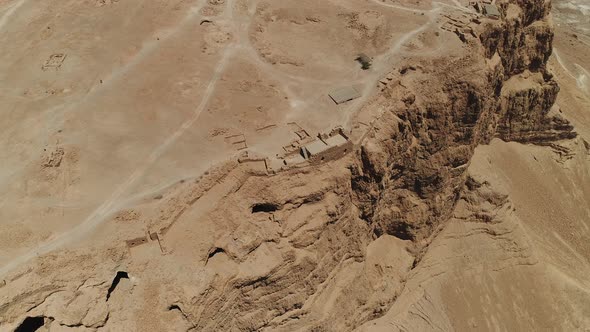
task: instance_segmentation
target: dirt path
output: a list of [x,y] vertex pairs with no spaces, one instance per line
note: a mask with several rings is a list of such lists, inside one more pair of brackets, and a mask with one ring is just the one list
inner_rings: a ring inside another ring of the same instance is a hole
[[[195,109],[191,116],[174,132],[158,146],[154,149],[147,159],[119,186],[115,190],[107,199],[84,220],[70,231],[60,234],[51,240],[24,254],[14,259],[0,268],[0,276],[5,274],[13,269],[37,256],[59,248],[86,235],[107,219],[107,217],[115,211],[123,199],[125,194],[146,172],[197,120],[203,111],[207,106],[211,97],[215,90],[216,85],[225,69],[229,59],[235,51],[235,44],[229,44],[223,52],[220,59],[210,80],[200,103]],[[182,21],[175,29],[170,31],[166,37],[170,36],[179,30],[187,21],[196,17],[197,10],[190,14],[187,19]],[[145,49],[144,55],[135,59],[130,65],[132,66],[140,62],[148,52],[156,48],[152,45]],[[126,67],[121,69],[116,77],[121,75],[120,72],[126,71],[129,67]],[[229,1],[227,6],[233,6],[233,1]]]
[[[264,61],[250,42],[248,34],[254,7],[250,7],[248,18],[239,18],[234,16],[234,0],[226,1],[226,10],[221,18],[228,21],[236,37],[235,41],[227,45],[220,55],[220,59],[206,87],[201,100],[192,113],[181,125],[156,147],[152,151],[140,167],[136,169],[89,215],[79,224],[67,232],[58,235],[34,249],[12,260],[0,268],[0,276],[39,255],[52,251],[87,235],[103,222],[114,212],[130,200],[126,196],[129,192],[149,170],[178,140],[199,118],[202,112],[206,109],[220,79],[231,57],[239,50],[243,50],[282,85],[284,90],[288,92],[293,80],[318,83],[313,80],[295,76],[283,72]],[[436,5],[426,13],[429,17],[428,21],[418,28],[408,32],[397,39],[388,51],[377,58],[373,73],[367,77],[354,83],[364,84],[363,97],[356,100],[347,113],[349,116],[359,109],[371,96],[378,80],[391,69],[392,60],[407,42],[430,27],[436,20],[437,14],[442,6]],[[185,18],[172,29],[162,34],[159,41],[148,41],[130,62],[121,67],[104,80],[102,85],[90,90],[88,95],[79,102],[88,101],[88,96],[99,94],[102,90],[118,80],[147,58],[147,56],[157,50],[161,43],[183,29],[189,23],[200,18],[199,12],[206,1],[200,1],[188,14]],[[65,108],[64,112],[77,107],[78,103]],[[22,0],[10,9],[14,11],[18,4],[25,2]],[[322,84],[332,83],[321,81]],[[384,3],[383,6],[392,7]],[[7,17],[7,12],[3,17]]]
[[0,30],[3,29],[6,24],[14,13],[16,11],[25,4],[27,0],[20,0],[10,6],[7,10],[1,18],[0,16]]
[[[445,6],[456,8],[455,6],[438,2],[435,2],[433,8],[429,10],[420,10],[397,5],[384,3],[377,0],[371,0],[379,5],[399,10],[425,14],[429,16],[428,22],[416,29],[408,32],[400,37],[387,52],[377,57],[375,61],[378,65],[373,67],[374,73],[365,78],[351,82],[365,87],[362,93],[362,97],[354,101],[349,108],[345,122],[350,121],[350,117],[371,97],[376,84],[381,77],[391,69],[391,59],[400,52],[401,48],[410,40],[420,33],[429,28],[432,24],[436,22],[436,14]],[[335,80],[324,80],[301,77],[283,72],[263,59],[249,39],[248,34],[250,29],[252,12],[248,20],[238,19],[237,23],[238,27],[238,46],[242,50],[260,67],[265,69],[265,73],[269,74],[274,79],[280,83],[284,91],[290,100],[296,100],[301,102],[291,106],[294,108],[303,108],[308,106],[308,103],[292,93],[290,87],[292,87],[294,82],[302,84],[308,83],[312,84],[333,85],[337,84],[341,81]],[[466,10],[463,6],[456,9]]]
[[[421,26],[405,34],[398,39],[387,52],[377,57],[374,62],[375,73],[365,79],[361,82],[365,87],[362,93],[362,97],[354,100],[347,113],[346,126],[350,127],[350,122],[353,115],[365,104],[367,100],[373,96],[377,82],[381,79],[384,74],[391,70],[392,58],[397,55],[405,44],[413,38],[433,25],[436,21],[438,12],[441,10],[441,6],[436,3],[434,7],[425,13],[429,17],[428,21]],[[382,3],[377,0],[373,1],[387,7],[392,7],[398,9],[397,6]],[[411,52],[406,54],[412,54]],[[401,7],[407,9],[409,8]]]
[[412,12],[417,13],[424,13],[428,12],[427,10],[423,10],[406,7],[404,6],[387,3],[384,2],[379,0],[371,0],[375,3],[379,5],[388,7],[400,10]]
[[[173,28],[162,32],[159,36],[159,40],[149,40],[143,43],[142,47],[133,57],[130,61],[113,71],[107,76],[102,79],[102,83],[93,86],[82,96],[75,100],[68,100],[63,104],[56,105],[44,111],[44,113],[53,113],[52,118],[58,121],[64,122],[67,115],[74,112],[79,112],[85,108],[81,106],[94,102],[94,98],[100,97],[103,92],[120,80],[139,65],[147,58],[154,53],[168,40],[179,32],[196,19],[199,19],[200,11],[206,4],[206,0],[200,0],[192,7],[184,18]],[[18,166],[11,167],[16,170],[9,174],[0,174],[0,185],[6,186],[8,181],[17,175],[26,172],[27,167],[30,163],[35,162],[41,157],[41,152],[36,156],[31,156],[27,159],[22,161]],[[0,20],[0,29],[3,21],[27,0],[21,0],[10,9]],[[37,136],[45,136],[46,132],[39,132]],[[40,121],[44,115],[39,116]]]

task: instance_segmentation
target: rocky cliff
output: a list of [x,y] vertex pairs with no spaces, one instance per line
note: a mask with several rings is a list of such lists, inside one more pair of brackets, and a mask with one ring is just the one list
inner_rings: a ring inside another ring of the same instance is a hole
[[[553,39],[549,1],[497,0],[503,19],[479,21],[473,38],[466,39],[461,51],[452,55],[404,59],[391,72],[390,80],[367,106],[384,110],[352,155],[317,167],[293,170],[270,177],[232,172],[203,200],[214,204],[184,203],[178,195],[143,208],[162,211],[160,204],[177,204],[185,210],[161,242],[161,251],[131,252],[125,247],[104,247],[94,252],[78,251],[40,257],[30,269],[13,274],[1,291],[0,324],[15,327],[35,319],[54,329],[98,330],[103,328],[141,330],[249,331],[272,330],[346,331],[361,328],[371,330],[372,321],[390,314],[423,317],[419,325],[390,324],[396,328],[451,330],[455,324],[431,304],[436,301],[424,292],[416,301],[404,294],[421,286],[444,257],[428,255],[431,245],[453,218],[471,218],[485,223],[482,233],[500,237],[513,231],[491,227],[494,216],[478,206],[506,210],[507,197],[489,192],[486,183],[471,178],[467,171],[477,146],[499,137],[505,140],[544,144],[575,137],[572,126],[552,110],[559,88],[546,67]],[[516,252],[518,264],[535,264],[521,237],[518,241],[502,241],[504,248]],[[457,202],[469,203],[468,212],[457,216]],[[504,251],[496,248],[492,258],[504,258]],[[47,269],[48,264],[61,264],[61,271]],[[206,236],[195,236],[197,223]],[[192,191],[193,182],[182,185]]]
[[391,114],[385,114],[378,131],[361,146],[357,162],[352,168],[353,177],[352,182],[357,203],[363,212],[362,217],[371,225],[376,235],[390,234],[403,239],[421,240],[430,236],[442,222],[448,219],[465,181],[465,171],[476,145],[488,143],[492,137],[523,142],[538,143],[576,137],[572,126],[556,114],[550,113],[560,89],[545,66],[551,53],[553,34],[551,24],[550,1],[504,1],[498,3],[504,17],[499,21],[486,21],[478,27],[479,40],[470,41],[468,54],[458,59],[423,61],[408,72],[405,68],[399,72],[399,83],[384,90],[384,103]]

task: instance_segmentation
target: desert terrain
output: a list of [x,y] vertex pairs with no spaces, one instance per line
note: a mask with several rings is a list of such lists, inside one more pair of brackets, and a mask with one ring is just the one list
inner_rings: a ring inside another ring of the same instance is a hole
[[[466,1],[352,0],[303,1],[265,0],[70,0],[62,1],[0,0],[0,40],[5,47],[0,57],[0,161],[0,331],[533,331],[589,331],[590,319],[590,7],[582,0],[495,0],[498,17]],[[359,55],[370,59],[370,68],[363,68]]]

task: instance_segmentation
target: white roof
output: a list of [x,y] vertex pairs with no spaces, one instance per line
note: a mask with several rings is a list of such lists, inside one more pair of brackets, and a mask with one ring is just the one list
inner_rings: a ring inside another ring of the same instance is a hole
[[345,137],[340,134],[336,134],[338,135],[335,135],[326,139],[326,143],[331,146],[340,146],[346,144],[348,141]]
[[330,98],[337,104],[340,104],[357,98],[361,97],[361,95],[357,90],[352,87],[343,87],[345,88],[340,88],[333,91],[329,93]]
[[325,151],[330,148],[330,147],[320,140],[317,140],[307,145],[305,145],[305,148],[311,156],[318,154]]

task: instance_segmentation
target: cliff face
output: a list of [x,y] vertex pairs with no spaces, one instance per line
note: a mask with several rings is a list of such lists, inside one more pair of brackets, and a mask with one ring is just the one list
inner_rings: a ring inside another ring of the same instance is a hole
[[[246,331],[273,330],[347,331],[361,327],[372,331],[372,322],[391,313],[395,317],[420,316],[418,325],[384,324],[384,329],[426,330],[430,329],[449,330],[464,323],[452,323],[421,286],[433,275],[445,273],[443,265],[456,258],[430,252],[429,245],[458,246],[462,258],[469,256],[452,240],[461,234],[469,238],[468,245],[489,241],[491,254],[477,259],[501,262],[500,269],[513,264],[530,265],[536,262],[522,232],[509,225],[497,225],[496,210],[509,211],[506,197],[492,193],[485,182],[471,179],[467,171],[477,146],[489,143],[493,138],[546,145],[558,139],[576,137],[573,129],[553,107],[559,88],[546,67],[553,39],[549,1],[497,1],[504,17],[497,21],[484,20],[474,31],[478,38],[467,39],[459,55],[404,59],[390,75],[390,81],[367,107],[384,110],[354,154],[317,167],[281,173],[271,177],[231,173],[206,195],[189,203],[170,195],[185,210],[162,240],[161,248],[132,258],[126,248],[108,248],[104,254],[67,252],[76,258],[41,256],[38,266],[9,280],[11,291],[2,294],[5,305],[0,306],[0,322],[18,323],[26,316],[43,318],[57,328],[106,329],[121,330],[121,326],[159,330],[150,324],[154,311],[169,323],[160,330]],[[108,278],[123,270],[130,275],[132,282],[118,286]],[[453,219],[482,221],[467,231]],[[480,303],[467,301],[454,307],[479,308]],[[457,204],[463,200],[468,212],[457,214]],[[62,267],[57,271],[46,268],[55,259]],[[437,237],[445,226],[451,229],[442,240]],[[101,273],[94,273],[91,265],[102,266]],[[416,290],[418,301],[406,293]],[[150,209],[159,210],[158,202]]]
[[498,1],[497,3],[504,16],[503,20],[494,24],[486,25],[479,38],[484,50],[485,57],[490,58],[496,53],[500,56],[505,73],[508,77],[522,72],[526,70],[535,71],[545,71],[546,64],[551,54],[554,35],[552,25],[550,1]]
[[559,89],[555,81],[543,77],[541,73],[529,73],[512,76],[504,85],[502,89],[500,106],[502,117],[498,124],[497,135],[507,141],[516,141],[526,143],[549,144],[553,141],[561,139],[573,139],[576,135],[572,126],[560,116],[558,108],[553,108]]
[[[545,67],[551,53],[553,36],[550,13],[550,1],[504,1],[498,3],[505,18],[499,21],[485,21],[478,29],[479,41],[472,41],[469,46],[478,56],[469,55],[453,61],[421,63],[418,70],[399,76],[400,84],[389,87],[383,92],[390,100],[384,101],[390,111],[381,120],[381,129],[362,145],[358,161],[352,168],[353,177],[352,181],[358,204],[363,212],[362,217],[368,221],[378,236],[385,233],[405,239],[420,240],[429,237],[440,224],[448,219],[465,181],[465,171],[476,145],[487,143],[493,137],[531,143],[547,143],[555,140],[575,137],[572,126],[556,114],[550,113],[560,89]],[[429,78],[428,84],[424,84],[426,74]]]
[[[453,216],[457,202],[469,192],[485,186],[469,178],[467,170],[476,147],[495,138],[545,144],[557,139],[575,137],[570,124],[549,112],[560,89],[545,68],[551,50],[552,31],[549,17],[549,5],[544,2],[503,3],[502,8],[518,9],[519,15],[499,21],[487,21],[478,28],[480,38],[467,42],[468,51],[461,56],[441,59],[413,58],[404,62],[390,75],[391,83],[384,87],[370,107],[377,105],[384,110],[354,156],[309,172],[296,173],[300,183],[312,183],[323,171],[340,175],[327,181],[350,181],[350,186],[339,186],[335,196],[332,189],[325,189],[329,197],[339,197],[337,201],[314,195],[315,200],[299,198],[307,204],[291,207],[292,186],[286,185],[284,194],[271,188],[277,183],[289,184],[294,175],[280,175],[268,182],[247,183],[241,190],[247,192],[274,192],[264,199],[289,208],[278,210],[273,217],[279,220],[277,246],[290,257],[262,276],[246,278],[236,282],[217,281],[226,288],[216,288],[197,301],[183,304],[198,329],[250,329],[291,330],[300,328],[314,330],[350,330],[385,314],[397,300],[414,268],[419,267],[421,259],[433,238]],[[486,193],[470,199],[501,208],[507,200],[500,194]],[[321,212],[309,213],[312,206],[320,210],[339,211],[326,219]],[[476,211],[471,215],[486,221],[494,219],[484,212]],[[242,266],[250,266],[246,249],[240,259]],[[289,224],[298,218],[303,218],[295,233]]]

